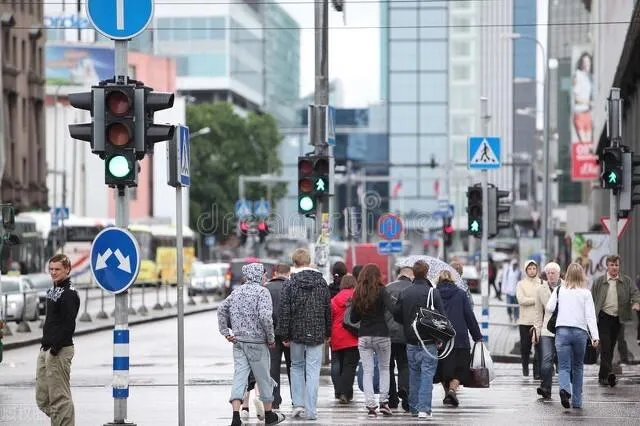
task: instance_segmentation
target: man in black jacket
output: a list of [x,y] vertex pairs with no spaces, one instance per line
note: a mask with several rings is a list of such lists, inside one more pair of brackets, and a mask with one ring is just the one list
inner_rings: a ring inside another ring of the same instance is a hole
[[[277,383],[273,390],[273,398],[272,409],[277,410],[282,402],[280,391],[281,361],[284,353],[287,375],[290,383],[290,369],[291,365],[290,352],[290,348],[284,345],[281,339],[276,336],[275,347],[270,349],[270,358],[271,362],[270,369],[270,374],[273,380]],[[290,269],[289,265],[283,264],[277,264],[274,270],[274,277],[264,285],[270,292],[273,305],[273,319],[274,327],[277,327],[278,321],[278,315],[280,307],[280,297],[282,288],[285,282],[289,277]]]
[[[409,409],[414,417],[425,418],[431,417],[433,379],[437,366],[437,347],[435,340],[425,340],[421,343],[414,331],[412,326],[419,308],[426,307],[430,291],[432,289],[434,308],[440,313],[445,315],[443,305],[438,290],[434,288],[427,278],[429,266],[426,262],[419,261],[413,266],[414,280],[413,284],[402,292],[399,298],[394,311],[394,317],[396,321],[403,325],[407,346],[407,353],[409,369]],[[423,345],[429,352],[429,354],[424,350]]]
[[285,345],[290,345],[291,359],[291,388],[293,408],[292,417],[313,420],[317,418],[317,401],[324,342],[329,339],[331,330],[331,313],[329,288],[321,273],[310,267],[310,253],[305,249],[296,249],[292,256],[294,270],[289,280],[284,283],[281,293],[279,314],[276,335],[280,337]]
[[74,349],[72,337],[75,331],[76,319],[80,304],[79,296],[71,284],[69,277],[71,266],[69,258],[63,254],[56,254],[49,260],[49,272],[54,282],[54,287],[47,291],[47,312],[43,330],[42,344],[37,361],[36,384],[36,401],[39,409],[51,418],[52,424],[63,426],[71,426],[75,425],[74,407],[70,387],[70,372],[71,362],[74,355]]
[[[390,333],[391,343],[390,374],[389,401],[389,407],[393,409],[397,408],[401,398],[404,411],[409,411],[408,394],[409,396],[409,375],[406,342],[404,331],[401,324],[392,319],[388,323]],[[392,298],[396,303],[404,290],[411,286],[414,276],[413,271],[411,267],[401,267],[397,274],[397,280],[388,284],[386,288]],[[398,382],[396,388],[395,371],[396,364],[398,371]]]

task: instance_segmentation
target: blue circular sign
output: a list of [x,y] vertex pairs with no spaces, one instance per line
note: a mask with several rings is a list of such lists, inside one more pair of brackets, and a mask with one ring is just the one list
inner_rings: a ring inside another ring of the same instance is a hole
[[398,239],[401,235],[403,231],[403,227],[402,220],[398,215],[388,213],[383,215],[379,218],[378,225],[378,233],[380,237],[389,240],[393,240]]
[[140,265],[140,251],[139,246],[135,238],[128,230],[115,227],[110,227],[102,230],[95,238],[91,246],[90,259],[90,266],[93,277],[98,285],[107,292],[114,294],[122,293],[128,289],[138,276]]
[[105,36],[114,40],[128,40],[138,35],[148,27],[152,20],[154,11],[154,4],[153,0],[87,0],[86,7],[87,17],[96,30]]

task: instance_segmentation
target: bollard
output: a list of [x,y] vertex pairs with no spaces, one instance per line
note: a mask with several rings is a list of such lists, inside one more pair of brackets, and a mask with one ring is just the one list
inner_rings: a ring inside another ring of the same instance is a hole
[[26,317],[27,315],[27,304],[26,293],[24,290],[22,293],[23,298],[23,302],[21,318],[20,322],[16,330],[16,332],[21,333],[27,333],[31,332],[31,330],[28,322]]
[[83,322],[90,322],[93,320],[88,312],[89,290],[89,286],[85,286],[85,297],[84,308],[83,312],[79,318],[78,317],[78,321]]
[[97,319],[108,319],[108,315],[107,314],[104,310],[104,291],[101,287],[101,308],[100,312],[97,313],[96,316]]
[[195,306],[196,304],[196,303],[191,293],[188,293],[188,300],[187,305],[191,306]]
[[166,300],[163,306],[168,309],[172,308],[172,305],[169,300],[169,286],[168,282],[165,282],[165,300]]
[[206,293],[204,293],[202,294],[201,303],[205,304],[209,303],[209,301],[207,297]]
[[129,315],[135,315],[138,313],[137,312],[133,306],[133,287],[130,287],[127,291],[129,294],[129,304],[128,311]]
[[3,324],[2,332],[3,336],[12,336],[13,334],[7,322],[5,317],[8,307],[8,296],[9,295],[5,294],[4,302],[3,319]]
[[138,314],[143,315],[143,316],[148,314],[148,310],[145,304],[145,289],[146,285],[144,282],[142,285],[142,298],[141,305],[138,309]]
[[155,285],[156,289],[156,302],[152,309],[155,310],[160,311],[158,310],[163,310],[163,307],[161,303],[160,302],[160,285],[159,283]]

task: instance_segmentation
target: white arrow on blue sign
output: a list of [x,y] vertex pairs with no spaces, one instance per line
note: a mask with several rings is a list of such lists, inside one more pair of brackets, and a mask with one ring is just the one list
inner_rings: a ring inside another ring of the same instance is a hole
[[138,35],[148,27],[152,20],[154,12],[154,4],[153,0],[87,0],[86,7],[87,17],[96,30],[108,38],[115,40],[128,40]]
[[380,255],[386,255],[402,253],[403,251],[403,242],[400,240],[395,240],[391,241],[379,241],[378,244],[377,250]]
[[103,230],[95,237],[91,247],[90,260],[91,272],[97,284],[104,290],[113,294],[118,294],[127,290],[136,279],[140,269],[140,249],[135,237],[126,229],[111,227]]

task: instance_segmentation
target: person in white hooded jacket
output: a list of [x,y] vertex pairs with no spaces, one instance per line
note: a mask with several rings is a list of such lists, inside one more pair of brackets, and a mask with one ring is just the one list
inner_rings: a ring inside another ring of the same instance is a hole
[[505,266],[502,278],[502,288],[503,292],[506,296],[507,308],[507,312],[509,316],[510,322],[516,321],[517,322],[519,318],[519,308],[508,305],[517,305],[518,301],[516,296],[517,284],[522,277],[522,272],[519,266],[517,259],[513,259],[510,264]]
[[[531,335],[536,332],[534,328],[535,316],[536,316],[535,305],[537,290],[543,282],[538,276],[538,266],[536,262],[532,260],[528,260],[525,264],[525,276],[518,282],[516,293],[517,299],[519,306],[519,328],[521,357],[523,376],[529,376],[529,364],[532,345]],[[533,367],[534,379],[539,380],[539,349],[536,347],[533,363]]]

